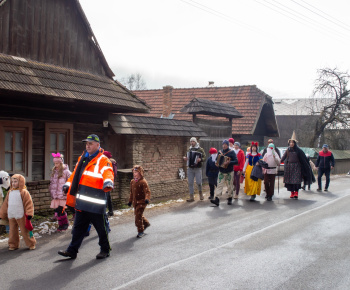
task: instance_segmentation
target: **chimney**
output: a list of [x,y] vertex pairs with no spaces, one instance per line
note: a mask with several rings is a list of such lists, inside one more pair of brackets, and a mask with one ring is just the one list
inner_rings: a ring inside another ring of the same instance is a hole
[[171,113],[172,109],[172,93],[173,87],[169,85],[163,87],[163,108],[162,117],[164,118],[168,118]]
[[214,81],[209,81],[208,83],[208,87],[214,87]]

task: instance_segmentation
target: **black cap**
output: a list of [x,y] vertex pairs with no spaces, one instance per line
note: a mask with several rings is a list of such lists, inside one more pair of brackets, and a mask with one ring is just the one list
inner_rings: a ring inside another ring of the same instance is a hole
[[81,141],[83,142],[94,141],[100,143],[100,140],[98,136],[94,134],[92,134],[90,135],[85,139]]

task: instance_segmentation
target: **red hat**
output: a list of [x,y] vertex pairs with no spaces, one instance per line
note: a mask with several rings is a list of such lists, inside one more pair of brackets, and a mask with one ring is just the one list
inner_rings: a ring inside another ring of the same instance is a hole
[[228,139],[229,143],[234,144],[234,139],[232,138],[230,138]]
[[108,151],[104,151],[103,155],[104,154],[107,158],[112,158],[112,154]]
[[215,148],[211,148],[210,147],[209,154],[213,154],[217,153],[217,149]]

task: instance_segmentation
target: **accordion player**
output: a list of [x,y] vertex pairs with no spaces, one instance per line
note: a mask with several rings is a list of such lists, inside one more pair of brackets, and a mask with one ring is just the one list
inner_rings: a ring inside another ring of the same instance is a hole
[[217,155],[216,165],[217,167],[221,167],[226,169],[228,167],[229,163],[230,160],[231,162],[231,158],[221,153],[223,152],[219,152],[218,157]]
[[197,168],[200,162],[199,160],[198,162],[199,157],[202,161],[202,153],[195,151],[191,151],[187,152],[187,166],[191,168]]

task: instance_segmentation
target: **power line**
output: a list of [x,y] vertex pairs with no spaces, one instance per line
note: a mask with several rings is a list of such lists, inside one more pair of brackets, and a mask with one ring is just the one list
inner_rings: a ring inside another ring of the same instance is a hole
[[[323,16],[320,14],[312,10],[297,2],[293,0],[289,0],[291,1],[313,13],[319,16],[336,25],[346,30],[350,31],[350,26],[336,19],[328,14],[309,4],[302,0],[301,1],[307,4],[315,9],[328,16],[343,24],[345,24],[345,26],[337,23],[331,19],[328,18]],[[347,26],[349,27],[346,27]]]

